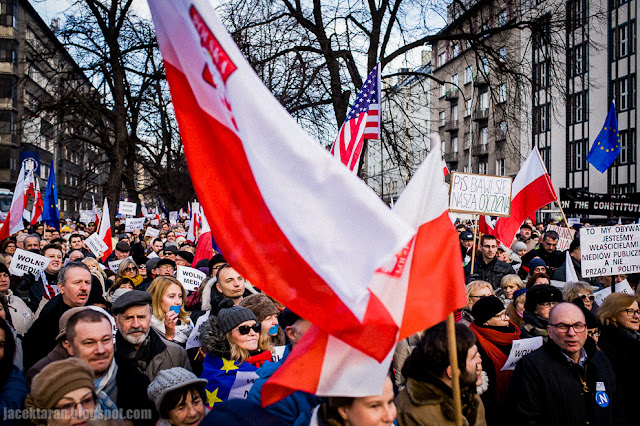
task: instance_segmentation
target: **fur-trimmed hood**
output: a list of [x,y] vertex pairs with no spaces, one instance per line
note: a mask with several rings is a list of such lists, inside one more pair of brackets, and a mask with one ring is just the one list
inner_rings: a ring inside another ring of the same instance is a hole
[[210,314],[208,321],[204,322],[200,329],[200,340],[202,349],[208,354],[213,356],[229,358],[230,356],[230,345],[223,333],[219,330],[216,317],[212,314]]

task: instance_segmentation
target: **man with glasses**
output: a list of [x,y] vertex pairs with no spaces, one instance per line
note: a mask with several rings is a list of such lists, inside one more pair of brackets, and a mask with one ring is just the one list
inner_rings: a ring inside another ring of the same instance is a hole
[[156,268],[157,276],[169,276],[173,277],[175,273],[176,269],[176,264],[173,260],[164,258],[166,259],[160,259],[157,264]]
[[560,303],[551,310],[547,328],[550,339],[542,347],[521,359],[517,365],[512,379],[511,394],[515,417],[511,419],[514,424],[543,424],[547,426],[562,425],[626,425],[619,403],[615,374],[607,357],[597,349],[594,341],[587,338],[587,327],[585,317],[579,307],[570,303]]
[[498,247],[497,239],[492,235],[486,234],[481,237],[480,243],[481,245],[481,255],[476,257],[474,265],[473,273],[471,273],[471,268],[472,264],[470,263],[464,268],[466,282],[468,285],[471,281],[480,280],[487,281],[493,286],[494,290],[500,288],[502,278],[506,275],[515,274],[515,270],[510,265],[505,262],[498,260],[496,256]]
[[546,231],[544,234],[539,247],[526,253],[522,258],[522,266],[529,268],[529,262],[537,256],[545,262],[547,269],[547,274],[551,276],[554,274],[555,270],[564,264],[566,255],[557,249],[557,247],[559,236],[556,231]]

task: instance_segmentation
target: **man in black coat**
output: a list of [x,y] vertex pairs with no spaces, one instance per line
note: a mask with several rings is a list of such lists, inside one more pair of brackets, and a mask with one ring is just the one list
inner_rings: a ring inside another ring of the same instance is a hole
[[570,303],[561,303],[552,309],[547,328],[550,340],[537,350],[521,359],[518,363],[512,378],[511,391],[513,411],[513,424],[526,425],[564,426],[581,425],[625,425],[620,398],[617,390],[615,374],[608,358],[596,348],[594,340],[588,338],[585,317],[579,307]]
[[498,245],[496,237],[492,235],[486,234],[481,237],[481,256],[475,260],[473,272],[471,274],[471,262],[464,268],[466,283],[476,280],[483,280],[488,282],[493,286],[494,290],[500,288],[502,278],[506,275],[515,273],[514,268],[505,262],[498,260],[496,256]]
[[522,258],[522,266],[529,268],[528,267],[529,263],[533,258],[538,257],[542,259],[547,266],[547,275],[552,276],[557,268],[561,267],[564,263],[566,258],[565,253],[556,249],[559,238],[559,235],[554,231],[546,231],[538,249],[532,250],[525,254]]

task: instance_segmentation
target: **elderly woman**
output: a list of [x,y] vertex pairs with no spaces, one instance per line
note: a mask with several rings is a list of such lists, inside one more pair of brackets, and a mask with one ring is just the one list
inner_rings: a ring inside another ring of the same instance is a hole
[[184,307],[186,299],[186,292],[183,286],[177,279],[167,276],[155,277],[147,291],[152,295],[152,310],[153,314],[151,324],[155,331],[167,339],[184,346],[193,328],[193,324],[189,316]]
[[568,302],[572,302],[576,299],[582,300],[583,306],[587,309],[591,311],[593,310],[595,305],[594,302],[595,296],[594,296],[592,287],[589,283],[581,281],[575,281],[571,282],[568,282],[563,286],[562,291],[564,301]]
[[208,380],[198,378],[195,374],[181,367],[174,367],[169,369],[161,370],[147,390],[148,397],[154,404],[161,418],[155,426],[166,426],[170,425],[179,426],[185,425],[196,426],[203,420],[208,411],[205,406],[204,388]]
[[1,254],[6,254],[12,256],[13,256],[16,250],[16,243],[14,240],[10,239],[6,239],[3,243],[1,249]]
[[474,321],[471,312],[472,306],[480,299],[494,294],[493,287],[489,282],[480,280],[475,280],[466,285],[467,305],[456,312],[455,316],[456,322],[467,325]]
[[130,258],[125,258],[119,266],[115,279],[115,281],[122,277],[126,277],[130,279],[134,282],[135,287],[137,287],[142,283],[143,279],[142,275],[139,272],[138,266],[134,260]]
[[598,345],[610,360],[616,374],[618,387],[619,405],[623,410],[626,416],[627,424],[637,424],[638,418],[636,404],[640,395],[638,388],[640,381],[640,335],[639,331],[640,325],[640,310],[636,297],[622,293],[613,293],[605,298],[598,311],[597,317],[602,325]]
[[563,301],[560,290],[550,285],[537,285],[528,290],[525,303],[525,310],[523,316],[524,324],[521,328],[521,338],[527,338],[531,337],[542,336],[545,342],[548,340],[548,333],[547,328],[550,310],[556,305]]

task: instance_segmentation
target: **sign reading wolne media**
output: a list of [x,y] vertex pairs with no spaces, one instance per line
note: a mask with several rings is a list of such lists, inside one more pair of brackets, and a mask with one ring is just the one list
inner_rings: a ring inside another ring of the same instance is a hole
[[466,213],[472,213],[495,216],[510,216],[511,194],[512,181],[511,177],[472,174],[452,172],[449,199],[449,210],[452,211]]
[[583,277],[589,277],[636,273],[640,272],[640,224],[633,224],[629,225],[618,225],[614,226],[581,228],[580,232],[581,250],[581,269]]

